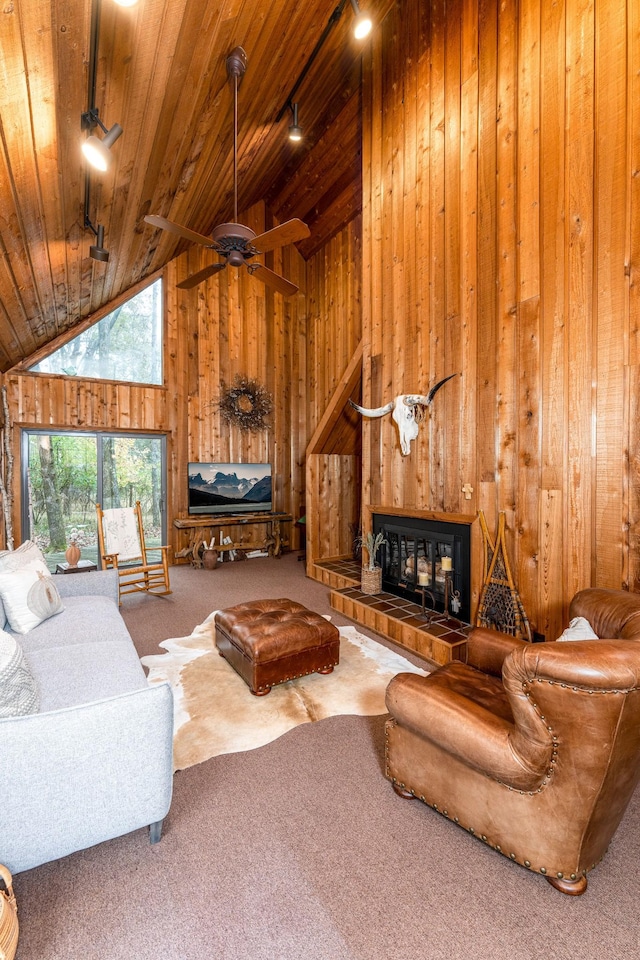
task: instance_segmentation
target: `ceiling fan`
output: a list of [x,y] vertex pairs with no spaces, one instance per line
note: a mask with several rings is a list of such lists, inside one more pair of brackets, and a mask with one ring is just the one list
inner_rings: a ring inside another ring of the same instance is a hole
[[191,289],[228,265],[239,267],[246,265],[248,272],[287,298],[299,290],[296,285],[268,268],[261,261],[251,262],[258,255],[306,238],[310,236],[310,230],[304,222],[295,218],[258,235],[249,227],[238,223],[238,166],[237,147],[238,125],[238,87],[247,67],[247,57],[243,47],[235,47],[227,57],[226,64],[228,78],[234,82],[234,136],[233,149],[234,171],[234,222],[221,224],[214,229],[210,238],[160,216],[148,215],[144,217],[145,222],[213,250],[222,257],[224,261],[209,265],[176,285],[180,288]]

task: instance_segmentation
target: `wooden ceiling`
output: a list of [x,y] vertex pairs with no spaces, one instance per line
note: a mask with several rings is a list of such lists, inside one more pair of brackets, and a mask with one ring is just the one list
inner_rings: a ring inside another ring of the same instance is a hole
[[[298,215],[309,223],[313,236],[298,247],[307,258],[360,209],[360,92],[362,45],[352,38],[353,10],[348,2],[295,96],[306,141],[296,148],[288,139],[289,109],[277,124],[277,117],[337,6],[337,0],[142,0],[126,9],[109,0],[33,0],[4,5],[0,70],[0,370],[6,371],[158,270],[188,245],[143,223],[146,213],[159,214],[205,235],[233,214],[233,92],[226,73],[226,57],[237,44],[245,49],[249,63],[239,91],[239,210],[263,200],[279,221]],[[103,224],[110,258],[106,265],[88,257],[96,237],[84,226],[87,168],[81,157],[81,115],[88,110],[92,2],[100,7],[95,104],[106,127],[120,122],[125,131],[112,148],[113,164],[106,174],[91,173],[89,184],[89,215],[93,225]],[[362,5],[379,23],[394,0],[362,0]]]

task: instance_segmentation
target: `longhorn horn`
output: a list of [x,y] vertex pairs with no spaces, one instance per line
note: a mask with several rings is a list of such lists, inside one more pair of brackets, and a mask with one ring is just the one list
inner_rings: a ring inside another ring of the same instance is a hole
[[355,403],[350,399],[349,402],[354,409],[363,415],[369,417],[380,417],[392,411],[394,407],[394,400],[384,406],[376,408],[365,408]]
[[433,386],[427,395],[405,395],[404,399],[404,403],[409,406],[420,405],[429,406],[432,402],[435,395],[440,388],[449,380],[456,376],[458,374],[454,373],[441,380]]

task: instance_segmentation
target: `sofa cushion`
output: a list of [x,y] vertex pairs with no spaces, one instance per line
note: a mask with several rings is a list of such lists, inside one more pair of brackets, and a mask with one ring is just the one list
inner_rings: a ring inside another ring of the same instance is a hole
[[50,574],[43,554],[39,547],[32,540],[27,540],[15,550],[4,550],[0,551],[0,572],[5,573],[14,572],[23,568],[39,569],[46,574]]
[[0,594],[10,626],[15,633],[24,634],[45,620],[61,612],[64,608],[56,587],[48,571],[46,575],[38,568],[26,567],[15,571],[0,573]]
[[64,646],[84,644],[91,639],[99,639],[106,642],[123,641],[131,642],[130,635],[114,601],[109,597],[101,595],[90,596],[64,596],[64,613],[41,623],[21,638],[22,646],[27,654],[33,651],[54,646]]
[[[27,540],[15,550],[0,550],[0,573],[9,573],[25,568],[39,569],[46,574],[50,574],[45,559],[40,549],[34,542]],[[8,622],[2,599],[0,596],[0,629],[4,629]]]
[[21,716],[37,712],[38,708],[38,693],[35,681],[28,666],[22,648],[16,639],[4,631],[0,629],[0,717]]
[[40,693],[40,713],[79,705],[148,687],[146,675],[130,639],[117,641],[96,639],[65,646],[50,646],[31,652],[25,651],[26,658]]

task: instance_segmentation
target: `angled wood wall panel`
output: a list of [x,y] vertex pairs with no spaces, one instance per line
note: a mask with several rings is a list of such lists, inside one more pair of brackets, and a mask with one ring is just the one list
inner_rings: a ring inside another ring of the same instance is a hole
[[[358,348],[361,335],[361,219],[358,215],[306,263],[307,318],[306,331],[306,414],[307,442],[313,437]],[[307,451],[306,474],[306,548],[308,570],[315,559],[351,555],[354,525],[358,523],[360,511],[361,455],[359,432],[348,425],[336,409],[334,436],[327,438],[326,448]],[[343,452],[336,454],[334,440],[339,431],[342,438],[339,445]]]

